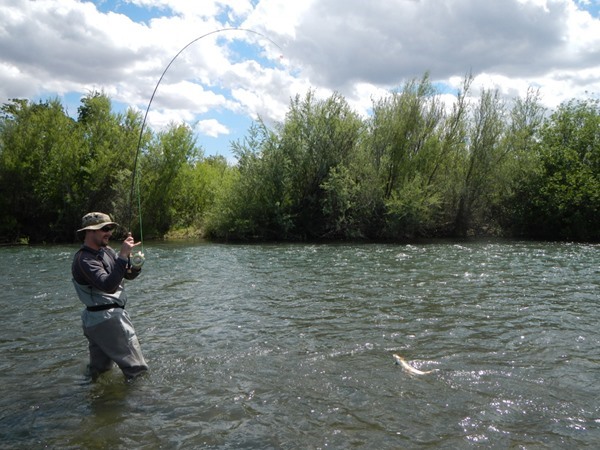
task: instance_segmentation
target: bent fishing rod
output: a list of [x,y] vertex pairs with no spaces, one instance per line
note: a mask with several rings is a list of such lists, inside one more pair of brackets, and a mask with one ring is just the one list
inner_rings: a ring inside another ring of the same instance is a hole
[[225,32],[240,31],[255,34],[267,40],[281,50],[280,46],[267,36],[262,33],[246,28],[231,27],[218,29],[204,34],[192,40],[179,50],[164,69],[154,89],[147,106],[141,126],[135,154],[134,163],[132,174],[130,194],[130,198],[127,223],[129,232],[132,228],[133,202],[135,189],[137,184],[137,193],[140,234],[140,242],[142,242],[142,250],[132,257],[133,263],[137,257],[138,262],[143,264],[143,239],[142,227],[141,198],[139,188],[139,179],[137,176],[138,163],[144,131],[149,111],[159,86],[168,70],[177,58],[190,46],[204,38],[214,34]]

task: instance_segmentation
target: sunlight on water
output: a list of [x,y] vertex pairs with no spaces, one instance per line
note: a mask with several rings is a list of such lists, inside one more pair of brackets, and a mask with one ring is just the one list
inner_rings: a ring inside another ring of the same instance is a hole
[[[442,241],[415,245],[287,245],[145,244],[146,262],[142,277],[127,284],[130,313],[151,371],[135,383],[126,383],[117,368],[93,384],[83,376],[88,352],[79,321],[80,310],[70,280],[70,262],[76,247],[2,248],[0,252],[2,328],[0,332],[0,448],[420,448],[573,448],[600,446],[598,309],[600,276],[597,245],[531,243],[508,241]],[[410,373],[393,359],[397,352],[415,369],[435,372],[424,375]]]

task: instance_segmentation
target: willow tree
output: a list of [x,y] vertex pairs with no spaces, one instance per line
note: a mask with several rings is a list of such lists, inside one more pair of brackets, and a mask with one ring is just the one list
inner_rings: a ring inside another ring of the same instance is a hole
[[198,160],[201,151],[196,145],[196,139],[188,126],[171,124],[167,130],[158,133],[148,145],[140,159],[140,190],[144,228],[148,235],[162,235],[167,232],[176,221],[178,212],[175,208],[174,200],[178,195],[177,191],[181,188],[177,180],[188,165]]
[[362,121],[340,94],[336,93],[323,100],[316,99],[312,90],[302,99],[298,96],[292,101],[284,123],[279,132],[278,150],[288,162],[288,174],[291,200],[290,213],[294,221],[295,233],[301,238],[313,238],[324,237],[334,232],[336,220],[335,216],[339,210],[329,208],[324,211],[324,202],[331,201],[332,192],[330,185],[326,196],[324,188],[324,184],[336,168],[347,166],[352,159],[361,135]]
[[494,217],[502,227],[504,233],[509,234],[513,232],[519,234],[521,220],[524,216],[523,208],[529,209],[527,198],[528,194],[523,189],[524,185],[537,177],[540,165],[539,151],[542,127],[545,119],[546,110],[541,104],[539,90],[530,88],[524,98],[519,97],[514,100],[509,114],[507,128],[503,144],[505,150],[508,154],[505,162],[497,173],[499,179],[497,183],[496,196],[492,200],[492,205]]
[[435,188],[434,184],[439,166],[443,164],[443,129],[445,116],[444,107],[427,73],[418,81],[413,79],[405,84],[401,92],[396,92],[374,103],[372,117],[370,121],[368,143],[373,164],[378,176],[383,195],[382,202],[384,209],[386,228],[385,234],[391,237],[411,236],[422,232],[433,225],[434,218],[441,199],[439,189]]
[[107,95],[101,92],[92,92],[81,100],[81,104],[78,110],[77,125],[84,138],[84,160],[81,166],[79,182],[82,188],[87,194],[87,201],[82,210],[97,210],[110,212],[117,221],[124,223],[130,216],[130,188],[140,126],[141,122],[139,114],[131,110],[124,113],[113,113],[111,101]]
[[286,239],[291,228],[289,213],[288,165],[282,153],[277,151],[278,136],[260,120],[253,123],[244,139],[232,143],[232,149],[239,163],[226,173],[216,191],[214,204],[209,208],[206,218],[206,232],[208,236],[223,239],[245,240],[256,239],[265,240]]
[[28,239],[32,242],[47,241],[59,241],[72,238],[74,221],[80,217],[80,208],[84,195],[78,184],[79,172],[81,166],[83,141],[74,121],[66,113],[57,98],[46,102],[31,103],[26,100],[14,100],[3,106],[0,129],[0,208],[3,212],[0,224],[0,232],[4,240]]
[[174,214],[172,219],[170,231],[181,234],[197,233],[203,229],[206,217],[215,202],[218,193],[232,169],[223,156],[200,157],[199,157],[182,166],[180,172],[175,180],[173,192],[170,198]]
[[341,208],[337,208],[336,198],[345,195],[340,184],[328,182],[338,169],[348,165],[352,159],[361,135],[362,121],[342,97],[337,93],[325,99],[318,99],[311,90],[304,98],[297,96],[290,102],[290,108],[283,123],[271,131],[260,123],[253,127],[247,139],[233,146],[239,160],[238,167],[239,173],[226,192],[222,192],[211,216],[209,227],[211,233],[220,237],[297,240],[330,237],[338,234],[339,215],[346,213],[350,205],[346,204]]
[[537,167],[517,185],[510,200],[510,211],[514,230],[522,235],[538,238],[583,240],[596,241],[600,240],[600,161],[600,108],[598,100],[571,100],[560,105],[544,123],[539,132],[539,139],[536,145],[537,159]]
[[477,103],[474,107],[469,125],[467,137],[467,153],[465,157],[463,169],[461,173],[462,185],[459,195],[454,226],[455,235],[466,235],[473,225],[482,225],[489,217],[489,200],[496,187],[495,181],[507,154],[502,144],[502,138],[506,128],[504,113],[504,105],[497,91],[483,89]]

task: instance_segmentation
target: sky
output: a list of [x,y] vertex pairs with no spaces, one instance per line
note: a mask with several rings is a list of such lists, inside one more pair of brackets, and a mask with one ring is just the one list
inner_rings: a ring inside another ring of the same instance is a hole
[[551,110],[569,99],[600,98],[600,0],[177,0],[0,0],[0,105],[18,97],[35,102],[58,98],[74,118],[83,96],[102,91],[111,99],[114,111],[120,112],[130,108],[148,114],[146,125],[158,132],[173,124],[189,124],[206,156],[220,155],[235,163],[230,142],[244,140],[253,121],[259,118],[270,126],[283,122],[292,97],[304,97],[310,89],[320,99],[339,92],[356,112],[367,117],[373,102],[426,73],[450,102],[468,72],[474,76],[472,90],[475,95],[482,89],[495,89],[508,100],[525,96],[529,88],[539,89],[542,103]]

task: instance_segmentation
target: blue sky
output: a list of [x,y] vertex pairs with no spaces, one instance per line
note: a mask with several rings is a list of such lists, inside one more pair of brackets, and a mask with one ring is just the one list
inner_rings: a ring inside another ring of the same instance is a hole
[[600,0],[445,0],[306,0],[295,2],[284,0],[92,0],[0,0],[0,103],[16,97],[35,101],[59,97],[74,116],[82,96],[99,89],[111,97],[115,111],[132,107],[144,113],[162,71],[179,50],[195,38],[224,28],[241,27],[261,34],[237,31],[215,33],[194,43],[179,56],[165,76],[152,103],[147,125],[157,131],[172,123],[186,122],[194,131],[206,155],[222,155],[234,162],[229,143],[244,138],[252,121],[259,117],[272,125],[283,120],[291,98],[312,89],[319,98],[339,91],[356,111],[367,116],[373,101],[427,72],[450,103],[466,72],[474,74],[473,95],[482,87],[496,89],[508,99],[524,96],[530,86],[539,87],[543,103],[550,109],[571,98],[598,98],[600,91]]

